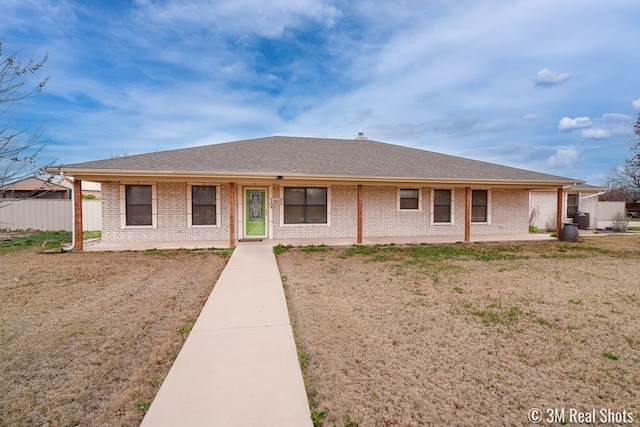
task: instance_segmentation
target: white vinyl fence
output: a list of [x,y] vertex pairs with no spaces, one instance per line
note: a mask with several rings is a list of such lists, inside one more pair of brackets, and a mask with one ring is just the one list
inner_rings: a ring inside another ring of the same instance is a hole
[[[0,206],[0,229],[36,229],[57,231],[59,230],[72,231],[73,200],[29,200],[4,200]],[[97,200],[83,200],[83,230],[88,231],[101,230],[101,202]]]
[[597,217],[598,221],[611,221],[618,213],[624,217],[625,217],[626,207],[626,203],[622,201],[599,201],[598,206]]

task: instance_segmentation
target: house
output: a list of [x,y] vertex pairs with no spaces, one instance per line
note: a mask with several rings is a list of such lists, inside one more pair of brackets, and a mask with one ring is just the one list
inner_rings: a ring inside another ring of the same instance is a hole
[[[30,177],[6,185],[0,188],[0,192],[3,198],[17,199],[19,198],[44,199],[67,200],[71,199],[73,185],[66,180],[53,178],[46,180],[36,177]],[[82,186],[83,195],[91,195],[96,198],[100,198],[100,184],[95,182],[83,181]]]
[[71,199],[71,189],[54,180],[46,180],[36,177],[30,177],[6,185],[0,188],[0,192],[3,198],[14,199],[34,198],[43,199]]
[[[275,136],[66,165],[47,169],[51,173],[60,173],[75,178],[74,198],[79,196],[81,182],[85,180],[100,182],[102,186],[102,240],[113,243],[146,242],[153,248],[153,242],[221,242],[233,246],[239,240],[268,239],[275,244],[284,241],[320,243],[337,239],[349,243],[360,243],[376,239],[412,238],[418,240],[436,236],[459,236],[460,240],[470,241],[471,236],[520,235],[529,233],[529,195],[532,190],[554,190],[560,199],[566,187],[582,183],[577,180],[370,140],[361,135],[356,140]],[[75,204],[76,229],[80,229],[81,204]],[[82,249],[82,239],[76,239],[76,249]]]
[[[578,212],[589,214],[589,229],[598,229],[598,196],[605,193],[608,189],[583,183],[576,185],[570,185],[563,189],[561,212],[560,218],[563,223],[571,223]],[[541,230],[555,230],[558,216],[557,196],[555,191],[548,189],[535,189],[530,192],[529,204],[530,208],[530,225],[535,226]]]

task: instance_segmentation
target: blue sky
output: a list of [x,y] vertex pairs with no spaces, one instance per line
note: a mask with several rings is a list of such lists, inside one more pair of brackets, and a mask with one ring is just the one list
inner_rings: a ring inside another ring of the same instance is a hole
[[42,158],[68,163],[273,135],[354,138],[360,131],[372,139],[581,179],[593,184],[603,184],[612,167],[622,164],[629,153],[631,124],[640,112],[640,3],[636,0],[479,0],[434,1],[230,0],[210,1],[139,0],[83,1],[53,0],[3,0],[0,34],[5,40],[5,53],[15,47],[26,57],[50,55],[44,72],[51,77],[44,94],[22,103],[18,112],[24,124],[43,130],[50,141]]

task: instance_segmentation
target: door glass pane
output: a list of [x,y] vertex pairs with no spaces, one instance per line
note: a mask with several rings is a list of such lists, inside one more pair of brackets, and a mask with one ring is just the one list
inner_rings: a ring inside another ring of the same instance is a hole
[[250,191],[249,194],[249,219],[253,221],[261,221],[263,216],[262,207],[262,192],[258,191]]

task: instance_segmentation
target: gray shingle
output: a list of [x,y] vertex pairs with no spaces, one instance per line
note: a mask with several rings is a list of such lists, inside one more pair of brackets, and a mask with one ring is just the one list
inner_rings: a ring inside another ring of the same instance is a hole
[[571,184],[582,181],[520,169],[370,140],[355,140],[273,136],[268,137],[110,159],[65,165],[60,168],[69,173],[90,173],[94,171],[116,171],[194,173],[224,174],[255,173],[278,175],[311,175],[319,177],[356,177],[459,181],[527,181],[543,183],[547,182]]

